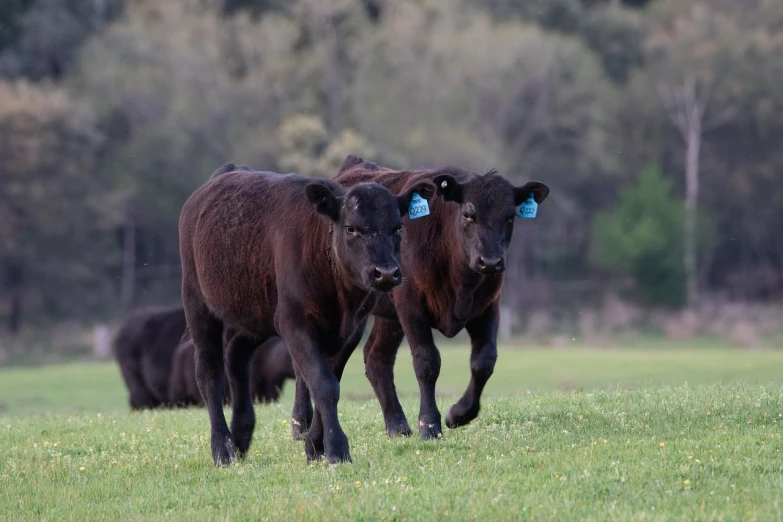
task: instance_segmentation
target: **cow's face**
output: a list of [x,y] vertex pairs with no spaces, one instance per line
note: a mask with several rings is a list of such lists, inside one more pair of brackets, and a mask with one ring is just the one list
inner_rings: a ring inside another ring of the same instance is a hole
[[344,267],[356,283],[364,288],[382,291],[388,291],[402,283],[402,273],[398,262],[399,258],[402,229],[401,216],[407,212],[413,194],[418,193],[423,199],[429,199],[435,194],[435,188],[430,182],[422,182],[396,196],[377,183],[363,183],[353,186],[343,195],[336,195],[328,184],[313,182],[306,187],[307,197],[319,212],[333,221],[333,244],[336,261]]
[[536,203],[544,202],[549,193],[549,189],[545,184],[535,181],[531,181],[520,187],[515,187],[493,170],[484,175],[474,177],[468,182],[458,183],[453,176],[446,174],[436,176],[434,180],[438,194],[446,201],[453,201],[461,207],[454,224],[463,249],[468,258],[470,269],[485,275],[501,274],[505,269],[505,254],[513,232],[515,217],[519,206],[532,195]]

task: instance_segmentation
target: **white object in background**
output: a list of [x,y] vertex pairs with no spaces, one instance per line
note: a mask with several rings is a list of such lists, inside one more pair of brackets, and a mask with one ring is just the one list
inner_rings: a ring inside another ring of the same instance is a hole
[[94,327],[93,336],[93,354],[96,359],[108,359],[111,355],[111,345],[109,328],[103,324],[99,324]]

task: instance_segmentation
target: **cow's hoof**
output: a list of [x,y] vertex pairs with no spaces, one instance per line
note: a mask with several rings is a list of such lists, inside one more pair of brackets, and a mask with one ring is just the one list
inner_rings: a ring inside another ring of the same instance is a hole
[[404,423],[393,425],[387,426],[386,431],[388,436],[393,438],[399,436],[408,437],[412,435],[412,431],[407,422],[402,422]]
[[309,463],[320,460],[324,455],[324,448],[322,436],[316,438],[310,435],[316,435],[311,433],[306,436],[304,444],[305,444],[305,451],[307,458],[307,462]]
[[350,455],[350,452],[347,451],[333,456],[326,455],[326,461],[332,465],[344,463],[352,463],[352,459]]
[[211,445],[212,453],[215,464],[219,466],[226,466],[236,462],[237,460],[237,449],[233,439],[230,435],[225,436],[213,437]]
[[446,426],[451,429],[457,428],[468,424],[478,416],[479,410],[479,406],[471,407],[463,407],[459,402],[450,408],[445,420]]
[[234,435],[234,441],[239,458],[244,458],[250,447],[252,441],[252,437],[254,422],[248,431],[246,428],[242,429],[231,430]]
[[422,440],[438,439],[443,437],[440,421],[434,422],[429,422],[421,420],[419,422],[419,433]]
[[348,463],[352,463],[347,437],[343,434],[338,434],[327,445],[325,453],[326,459],[329,464]]
[[307,424],[303,422],[293,418],[291,419],[292,425],[292,439],[295,441],[305,440],[308,434],[308,429]]

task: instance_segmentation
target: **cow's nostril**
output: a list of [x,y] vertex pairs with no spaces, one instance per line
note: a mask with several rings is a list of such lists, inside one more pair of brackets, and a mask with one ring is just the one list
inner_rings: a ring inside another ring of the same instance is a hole
[[401,277],[401,273],[399,268],[400,267],[396,268],[393,274],[393,277],[396,279],[400,279]]
[[503,257],[497,257],[487,258],[480,256],[478,261],[478,265],[479,269],[484,270],[493,270],[499,271],[503,269]]
[[377,280],[379,280],[383,278],[383,274],[379,268],[377,267],[376,266],[373,270],[373,277]]

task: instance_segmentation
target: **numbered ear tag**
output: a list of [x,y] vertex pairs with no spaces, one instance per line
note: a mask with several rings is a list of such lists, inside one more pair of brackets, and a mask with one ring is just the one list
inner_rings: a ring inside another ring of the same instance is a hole
[[533,194],[531,193],[528,199],[522,203],[521,203],[519,207],[518,216],[522,218],[531,218],[531,219],[536,217],[538,204],[535,202]]
[[414,193],[411,200],[409,207],[409,217],[411,220],[426,216],[430,213],[428,204],[428,200],[422,198],[418,193]]

